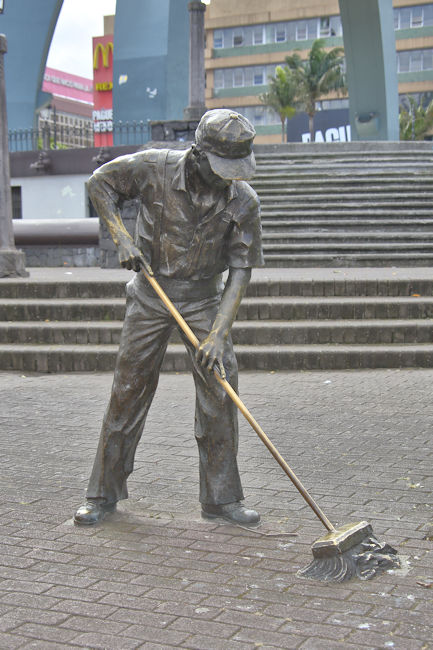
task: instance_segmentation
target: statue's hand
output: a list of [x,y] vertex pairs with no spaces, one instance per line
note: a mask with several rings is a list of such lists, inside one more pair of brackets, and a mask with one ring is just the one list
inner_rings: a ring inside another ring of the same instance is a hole
[[224,341],[224,337],[217,333],[211,332],[201,343],[196,353],[196,358],[199,363],[210,372],[212,371],[215,365],[217,366],[222,378],[226,380],[226,375],[223,363]]
[[121,266],[129,270],[133,270],[139,272],[143,267],[147,272],[148,274],[153,275],[153,272],[151,268],[144,259],[144,258],[141,252],[132,241],[124,240],[118,243],[118,255]]

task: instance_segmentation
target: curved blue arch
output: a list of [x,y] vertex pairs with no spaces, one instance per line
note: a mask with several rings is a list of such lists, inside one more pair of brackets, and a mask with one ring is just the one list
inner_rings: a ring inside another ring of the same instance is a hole
[[42,97],[40,93],[47,57],[57,20],[64,0],[14,0],[6,2],[5,13],[0,15],[0,32],[6,34],[8,46],[8,51],[5,57],[5,78],[7,93],[7,108],[9,129],[13,130],[34,128],[35,120],[35,113],[37,108],[42,102]]
[[[188,0],[130,0],[117,3],[114,42],[114,79],[113,104],[115,119],[126,121],[182,119],[183,111],[188,102],[189,58],[189,23]],[[63,0],[7,0],[5,14],[0,15],[0,33],[5,33],[8,41],[8,52],[5,58],[5,71],[7,94],[8,125],[10,130],[31,129],[35,124],[36,109],[44,103],[44,94],[40,92],[48,53],[52,38]],[[120,76],[126,81],[119,83]]]

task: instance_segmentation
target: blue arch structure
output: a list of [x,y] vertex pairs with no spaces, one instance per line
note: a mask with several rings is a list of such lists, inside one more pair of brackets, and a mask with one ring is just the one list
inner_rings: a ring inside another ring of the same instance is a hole
[[[184,108],[188,103],[189,57],[189,23],[188,0],[123,0],[117,3],[115,22],[113,76],[113,98],[114,118],[125,122],[155,120],[173,120],[182,118]],[[8,42],[8,52],[5,59],[5,71],[7,95],[8,126],[10,130],[30,129],[35,126],[36,110],[50,97],[40,91],[48,53],[57,20],[64,0],[8,0],[4,14],[0,15],[0,33],[6,33]]]
[[164,120],[182,119],[184,109],[188,104],[189,62],[189,23],[188,0],[128,0],[128,2],[117,2],[114,39],[113,84],[113,111],[115,120],[129,121]]
[[340,12],[342,22],[349,94],[349,113],[353,140],[399,140],[398,95],[398,84],[396,60],[396,50],[392,0],[339,0]]
[[41,90],[44,72],[49,49],[57,20],[64,0],[9,0],[6,5],[4,14],[0,14],[0,33],[4,33],[7,37],[8,51],[5,57],[5,77],[7,96],[8,127],[12,130],[27,129],[33,128],[35,124],[36,110],[43,102],[43,96]]

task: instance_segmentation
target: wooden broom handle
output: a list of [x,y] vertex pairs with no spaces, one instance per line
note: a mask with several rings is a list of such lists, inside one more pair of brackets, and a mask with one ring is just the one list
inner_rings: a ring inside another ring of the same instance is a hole
[[[238,408],[270,452],[274,458],[279,464],[305,500],[312,509],[328,531],[333,532],[335,528],[311,496],[281,455],[249,411],[227,380],[223,379],[218,371],[214,368],[214,374],[217,380]],[[156,280],[154,276],[150,275],[146,270],[141,269],[146,278],[178,324],[196,350],[199,348],[200,342],[167,295]]]

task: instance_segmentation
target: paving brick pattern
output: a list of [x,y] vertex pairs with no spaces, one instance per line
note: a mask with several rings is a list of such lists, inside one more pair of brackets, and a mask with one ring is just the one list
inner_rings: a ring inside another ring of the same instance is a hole
[[2,460],[0,478],[0,649],[16,648],[158,649],[173,647],[206,650],[249,650],[255,648],[293,648],[305,650],[365,649],[426,650],[431,646],[433,599],[432,445],[433,405],[431,394],[433,371],[404,369],[349,372],[243,373],[241,379],[242,398],[327,514],[337,524],[366,519],[371,522],[378,537],[398,547],[406,565],[402,571],[385,574],[370,582],[323,583],[298,579],[295,572],[311,560],[310,544],[323,533],[323,528],[248,425],[241,422],[240,467],[248,503],[260,510],[264,523],[254,532],[221,523],[201,521],[198,503],[197,453],[192,433],[194,406],[191,376],[184,374],[163,374],[136,459],[136,469],[130,481],[130,499],[122,503],[117,513],[95,528],[78,528],[71,523],[72,513],[82,500],[110,387],[111,374],[31,375],[0,373],[0,451]]

